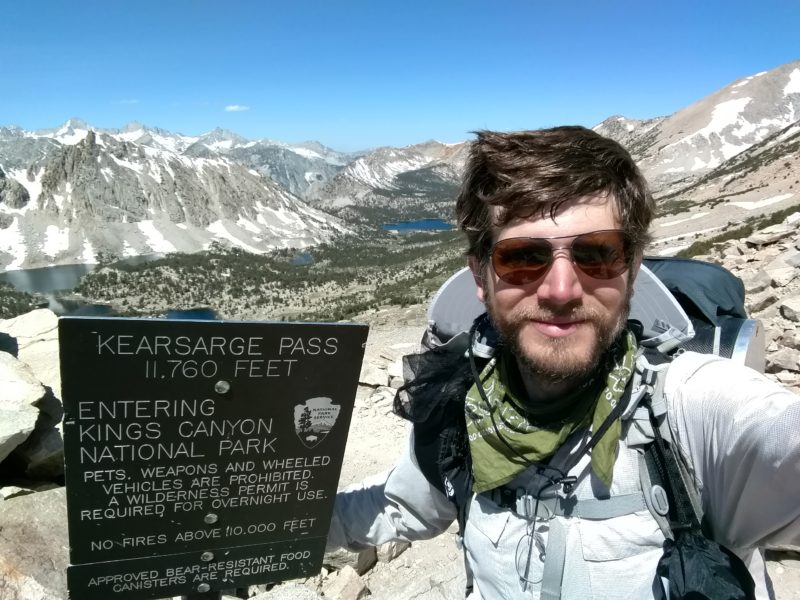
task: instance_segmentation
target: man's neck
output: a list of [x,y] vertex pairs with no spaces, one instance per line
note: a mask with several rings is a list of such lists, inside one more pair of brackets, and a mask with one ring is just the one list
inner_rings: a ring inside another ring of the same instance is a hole
[[582,383],[577,383],[570,381],[555,382],[546,379],[538,378],[531,374],[522,372],[522,377],[528,401],[533,404],[537,405],[546,404],[557,402],[566,396],[570,396],[583,387]]
[[561,381],[554,381],[548,378],[539,376],[525,369],[518,364],[519,371],[526,394],[527,405],[536,412],[553,410],[557,415],[562,407],[568,413],[573,403],[577,401],[579,396],[586,393],[594,388],[595,378],[590,376],[578,379],[572,379]]

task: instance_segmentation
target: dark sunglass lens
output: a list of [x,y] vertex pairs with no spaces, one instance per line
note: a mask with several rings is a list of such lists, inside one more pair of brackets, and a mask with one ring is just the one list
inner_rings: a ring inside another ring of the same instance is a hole
[[578,236],[572,244],[572,254],[574,263],[588,276],[599,279],[610,279],[623,273],[627,268],[626,246],[623,233],[615,231],[596,232]]
[[511,238],[499,241],[495,246],[492,255],[493,266],[499,278],[508,283],[515,285],[522,285],[539,279],[544,273],[551,262],[552,252],[551,245],[545,240],[540,240],[529,238]]

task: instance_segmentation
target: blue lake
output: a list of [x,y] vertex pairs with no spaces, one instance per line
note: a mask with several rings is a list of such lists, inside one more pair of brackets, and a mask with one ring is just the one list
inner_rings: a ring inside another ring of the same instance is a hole
[[296,266],[306,266],[310,265],[314,263],[314,259],[312,255],[307,253],[301,253],[294,256],[292,260],[292,264]]
[[[103,316],[111,314],[111,308],[106,305],[85,304],[73,299],[58,298],[59,294],[69,293],[77,286],[82,276],[98,268],[98,264],[73,264],[0,272],[0,281],[9,282],[16,290],[46,297],[48,301],[48,308],[59,315],[72,315]],[[133,265],[145,263],[163,257],[161,254],[132,257],[118,262]]]
[[[98,268],[98,264],[73,264],[71,265],[60,265],[30,269],[15,270],[0,272],[0,281],[6,281],[19,291],[46,295],[61,291],[71,291],[77,286],[82,276]],[[133,257],[119,261],[115,264],[138,265],[164,257],[160,254]]]
[[16,290],[31,293],[47,294],[59,291],[66,291],[74,289],[82,276],[94,270],[98,266],[93,264],[75,264],[73,265],[61,265],[31,269],[16,270],[0,272],[0,281],[9,282]]
[[410,232],[419,231],[440,231],[454,229],[453,225],[441,219],[423,219],[419,220],[391,223],[384,223],[381,228],[388,231]]

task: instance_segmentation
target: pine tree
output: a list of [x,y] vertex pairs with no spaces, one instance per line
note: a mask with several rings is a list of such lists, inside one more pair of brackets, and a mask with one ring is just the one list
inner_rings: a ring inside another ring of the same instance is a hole
[[311,413],[309,408],[305,407],[299,419],[299,427],[300,433],[304,434],[310,431],[311,427]]

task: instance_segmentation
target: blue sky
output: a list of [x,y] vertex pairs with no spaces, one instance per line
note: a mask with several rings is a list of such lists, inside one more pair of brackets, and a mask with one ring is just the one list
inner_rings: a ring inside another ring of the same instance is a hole
[[133,120],[193,136],[220,126],[245,136],[292,142],[314,139],[341,151],[386,145],[401,146],[432,139],[450,142],[465,140],[475,129],[528,129],[569,123],[591,126],[614,114],[640,118],[670,114],[737,79],[800,59],[800,3],[796,0],[659,2],[610,0],[444,1],[325,1],[88,0],[54,1],[26,0],[3,3],[0,48],[0,124],[33,129],[53,127],[76,115],[97,127],[118,128]]

